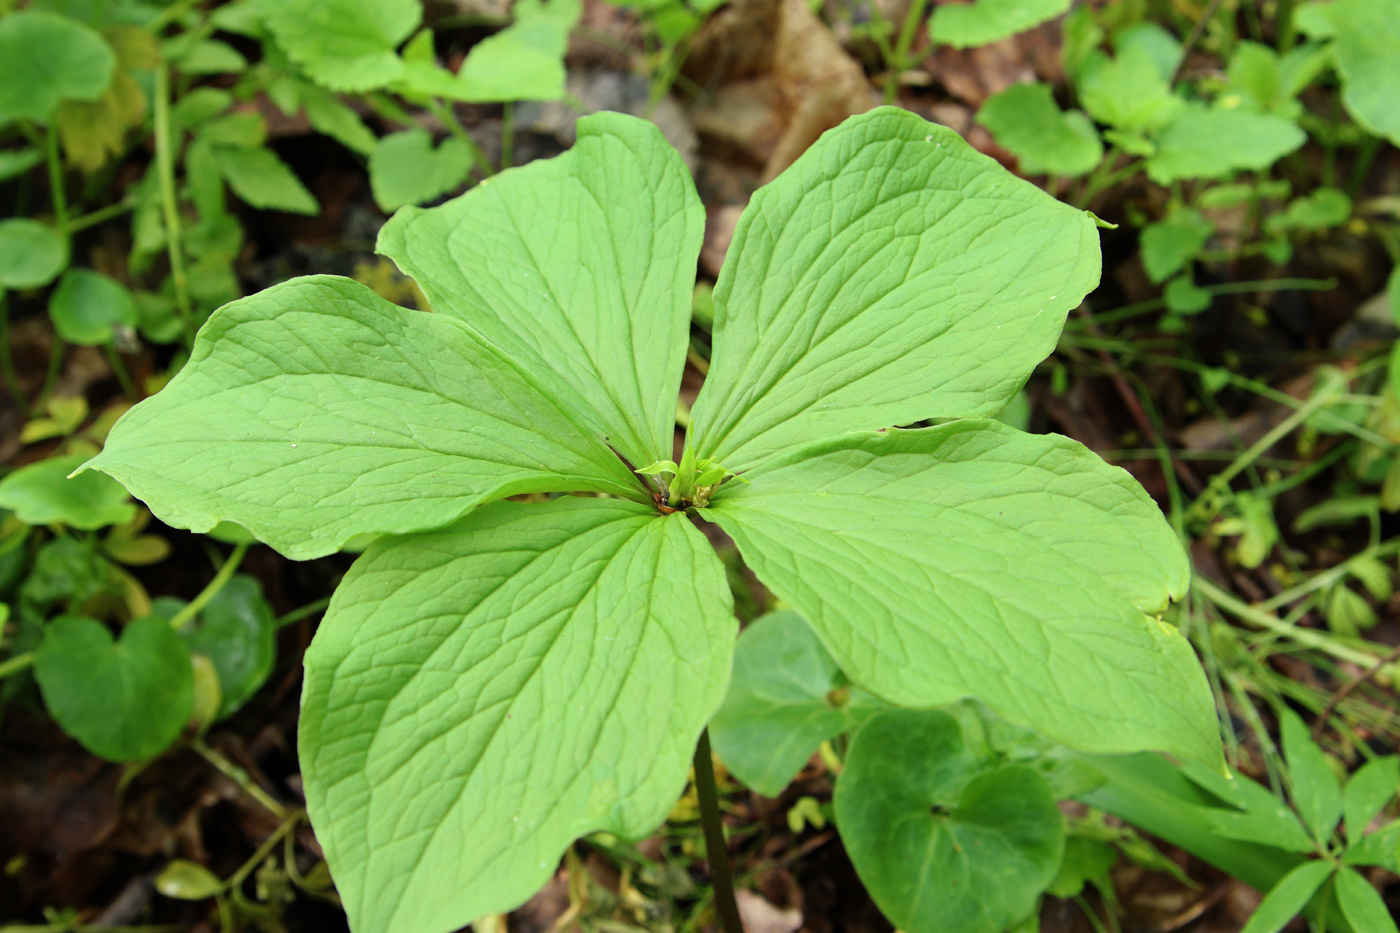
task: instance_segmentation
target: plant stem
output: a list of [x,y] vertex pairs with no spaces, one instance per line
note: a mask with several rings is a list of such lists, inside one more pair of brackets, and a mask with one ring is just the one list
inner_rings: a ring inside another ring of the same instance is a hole
[[893,51],[891,63],[894,73],[884,86],[884,104],[893,104],[898,89],[900,76],[908,69],[908,54],[913,42],[918,26],[922,21],[927,5],[927,0],[913,0],[904,20]]
[[71,234],[114,218],[132,210],[136,205],[136,201],[129,199],[104,207],[68,221],[62,232]]
[[1288,624],[1273,614],[1249,605],[1201,575],[1193,576],[1192,586],[1216,606],[1247,622],[1289,638],[1301,644],[1327,653],[1338,659],[1368,668],[1376,663],[1376,656],[1337,643],[1323,634],[1310,629]]
[[178,631],[188,624],[224,586],[236,571],[249,546],[247,543],[237,545],[230,556],[224,563],[210,582],[195,598],[170,621],[171,627]]
[[513,166],[514,105],[510,100],[503,103],[502,115],[501,138],[501,169],[505,170]]
[[733,881],[719,808],[710,742],[707,727],[700,735],[694,758],[695,781],[701,821],[710,869],[716,911],[720,917],[725,933],[745,933],[735,899]]
[[57,130],[53,127],[48,127],[46,134],[46,151],[51,191],[51,200],[55,225],[62,233],[67,223],[67,204],[60,156]]
[[61,371],[66,345],[65,341],[55,332],[52,339],[48,364],[44,382],[39,397],[34,406],[34,410],[41,411],[45,410],[48,400],[55,388]]
[[275,624],[278,629],[296,623],[302,619],[320,612],[326,609],[330,602],[330,597],[325,597],[293,610],[278,618]]
[[429,107],[449,131],[466,145],[473,161],[476,165],[483,178],[490,177],[494,171],[489,161],[474,139],[459,120],[451,104],[441,99],[435,99]]
[[194,317],[189,295],[183,257],[181,237],[181,222],[175,185],[173,143],[170,121],[170,101],[169,66],[162,61],[155,69],[154,112],[154,125],[157,165],[166,231],[167,247],[177,312],[183,321],[187,346],[192,346],[195,334]]
[[11,657],[0,663],[0,679],[22,671],[32,666],[34,659],[34,652],[26,652]]
[[26,420],[30,417],[27,401],[23,395],[13,366],[8,331],[8,306],[7,293],[0,288],[0,374],[22,418]]
[[288,811],[283,805],[254,782],[246,770],[236,765],[201,739],[197,739],[191,747],[207,761],[281,820],[288,819]]
[[140,401],[133,381],[127,368],[121,359],[113,344],[109,342],[102,347],[113,372],[127,397],[133,403]]

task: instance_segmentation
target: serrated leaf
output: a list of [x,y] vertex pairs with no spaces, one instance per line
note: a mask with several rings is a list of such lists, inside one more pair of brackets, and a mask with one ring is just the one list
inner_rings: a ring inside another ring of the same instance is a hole
[[62,100],[95,100],[109,87],[117,60],[110,47],[98,32],[69,17],[42,10],[19,10],[0,17],[0,121],[19,119],[47,122]]
[[263,597],[261,585],[252,576],[238,575],[229,580],[214,596],[196,618],[179,632],[191,652],[197,652],[210,658],[218,677],[220,700],[216,718],[222,719],[234,713],[250,699],[268,678],[275,662],[277,625],[271,608]]
[[1236,109],[1232,110],[1192,103],[1185,106],[1157,138],[1158,152],[1147,161],[1146,169],[1151,180],[1164,185],[1183,178],[1218,178],[1241,170],[1262,170],[1300,147],[1306,139],[1306,134],[1292,121],[1276,116]]
[[1103,148],[1092,122],[1080,111],[1062,112],[1054,100],[1051,87],[1045,84],[1017,84],[987,100],[977,114],[976,120],[991,132],[999,145],[1016,155],[1022,172],[1028,174],[1053,174],[1074,177],[1090,172],[1103,159]]
[[280,47],[316,82],[334,91],[354,92],[371,90],[389,84],[401,74],[404,65],[394,50],[415,31],[423,17],[420,0],[381,0],[367,4],[358,0],[260,0],[257,9]]
[[1282,744],[1291,782],[1291,794],[1294,806],[1317,841],[1326,844],[1343,813],[1343,798],[1341,786],[1321,750],[1312,740],[1305,725],[1297,714],[1286,708],[1281,711]]
[[128,623],[117,641],[106,627],[91,618],[64,615],[46,624],[43,639],[35,654],[34,671],[47,708],[59,725],[91,752],[113,761],[136,761],[156,756],[173,742],[188,719],[192,702],[192,672],[189,656],[178,636],[163,619],[148,617]]
[[193,75],[239,73],[247,68],[248,62],[240,52],[231,45],[217,40],[193,38],[194,34],[190,33],[164,43],[164,53],[182,74]]
[[509,27],[473,46],[456,80],[460,85],[459,99],[480,102],[557,99],[565,93],[564,55],[570,32],[582,14],[582,3],[578,0],[517,0],[512,9],[515,20]]
[[1346,193],[1336,188],[1322,187],[1305,196],[1292,200],[1282,213],[1269,216],[1265,223],[1265,229],[1274,234],[1288,230],[1320,231],[1343,224],[1351,217],[1353,203]]
[[1395,145],[1400,145],[1400,99],[1395,92],[1400,85],[1400,0],[1339,0],[1323,8],[1335,31],[1335,63],[1342,80],[1342,102],[1351,116],[1369,132],[1387,138]]
[[379,140],[370,157],[369,166],[371,185],[376,202],[383,211],[391,212],[407,204],[418,204],[431,200],[458,188],[466,181],[471,168],[472,157],[465,143],[455,137],[446,138],[435,148],[428,130],[417,128],[387,135]]
[[7,218],[0,221],[0,288],[19,289],[35,288],[46,284],[62,272],[68,261],[68,241],[50,226],[25,218]]
[[1185,208],[1174,211],[1162,221],[1150,224],[1142,231],[1141,242],[1142,261],[1150,281],[1160,283],[1179,272],[1205,245],[1214,230],[1213,226],[1196,210]]
[[896,108],[878,108],[826,134],[778,179],[756,193],[741,218],[714,293],[716,311],[712,367],[694,408],[689,436],[698,453],[739,472],[819,436],[912,423],[928,418],[990,415],[1004,408],[1033,367],[1052,350],[1066,315],[1099,280],[1098,232],[1088,214],[1063,205],[971,148],[953,132]]
[[172,118],[187,129],[192,129],[198,125],[228,110],[233,102],[233,96],[228,90],[206,87],[199,87],[180,97],[171,110]]
[[311,817],[354,929],[446,933],[482,915],[504,912],[527,900],[553,872],[564,849],[575,837],[595,829],[637,839],[662,822],[683,787],[697,736],[724,695],[736,626],[723,569],[706,541],[681,513],[662,518],[649,508],[615,500],[566,498],[535,505],[492,503],[442,532],[379,541],[347,573],[308,653],[299,746]]
[[1085,66],[1080,89],[1081,100],[1088,113],[1100,122],[1125,132],[1144,133],[1158,129],[1169,123],[1182,108],[1182,101],[1173,93],[1150,50],[1142,45],[1133,45],[1119,50],[1115,58],[1110,61],[1105,55],[1091,56]]
[[1211,695],[1189,644],[1176,630],[1146,616],[1185,592],[1189,572],[1180,546],[1156,506],[1126,473],[1108,466],[1075,442],[1060,437],[1025,435],[994,422],[969,420],[923,430],[851,435],[802,449],[749,474],[750,485],[722,487],[704,515],[728,531],[763,583],[806,618],[852,681],[901,706],[933,706],[974,695],[1001,716],[1071,747],[1108,752],[1156,749],[1218,763],[1220,754]]
[[68,342],[83,346],[96,346],[111,343],[118,327],[135,327],[139,320],[139,315],[132,295],[122,284],[111,278],[89,269],[74,268],[66,271],[50,297],[48,311],[58,335]]
[[842,840],[867,890],[889,919],[909,933],[999,933],[1032,911],[1039,895],[1056,875],[1064,847],[1063,819],[1046,782],[1030,767],[1012,766],[978,774],[955,720],[943,711],[894,710],[875,717],[857,732],[833,797]]
[[163,391],[133,408],[113,428],[103,452],[88,464],[121,480],[167,524],[205,532],[223,520],[233,520],[288,556],[301,559],[332,553],[356,533],[399,533],[443,526],[483,501],[527,491],[589,490],[636,497],[642,492],[630,474],[593,432],[584,429],[510,360],[449,314],[407,311],[347,279],[319,276],[294,280],[221,308],[200,331],[190,361]]
[[31,525],[62,524],[85,530],[93,530],[108,525],[125,523],[133,518],[136,511],[126,490],[110,477],[84,473],[69,480],[68,475],[81,466],[86,458],[82,455],[49,458],[17,469],[0,481],[0,507],[12,510],[21,521]]
[[1393,755],[1372,760],[1356,771],[1347,782],[1344,789],[1344,822],[1348,843],[1353,846],[1360,842],[1366,829],[1371,822],[1400,791],[1400,760]]
[[1343,914],[1353,930],[1369,933],[1395,933],[1397,926],[1390,909],[1372,884],[1352,868],[1344,868],[1338,871],[1336,881],[1336,895]]
[[941,4],[936,7],[929,22],[929,33],[933,42],[963,48],[988,44],[1030,29],[1066,12],[1071,5],[1070,0],[975,0],[970,4]]
[[212,146],[223,146],[237,148],[256,148],[266,143],[268,130],[265,118],[259,113],[248,111],[235,111],[211,118],[203,122],[197,130],[197,137]]
[[313,84],[303,83],[299,88],[301,104],[305,108],[308,120],[314,129],[335,139],[353,151],[367,156],[375,150],[377,139],[361,120],[358,114],[333,94]]
[[786,610],[759,617],[742,632],[735,649],[734,668],[728,695],[710,724],[712,746],[730,772],[747,786],[769,797],[777,797],[823,742],[851,729],[883,708],[884,704],[859,689],[852,691],[835,662],[799,614]]
[[145,117],[146,99],[139,83],[125,69],[117,69],[108,90],[96,101],[64,101],[60,104],[55,121],[67,162],[85,172],[93,173],[102,167],[110,157],[118,156],[124,151],[126,130],[139,125]]
[[319,205],[288,166],[270,150],[262,148],[232,148],[214,147],[212,151],[216,165],[235,193],[252,207],[313,215],[319,213]]
[[436,314],[460,318],[526,367],[538,383],[593,424],[630,463],[641,466],[672,456],[676,392],[689,339],[690,301],[705,216],[684,163],[651,123],[606,112],[579,120],[577,144],[564,155],[499,174],[449,203],[426,211],[404,207],[381,230],[378,249],[418,281]]
[[1326,861],[1308,861],[1298,866],[1286,875],[1271,889],[1242,929],[1240,933],[1278,933],[1298,914],[1334,871],[1332,864]]

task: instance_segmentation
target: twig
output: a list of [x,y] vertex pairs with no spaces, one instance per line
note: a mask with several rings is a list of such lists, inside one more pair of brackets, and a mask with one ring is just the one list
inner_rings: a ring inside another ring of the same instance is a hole
[[700,734],[694,758],[694,768],[697,796],[714,894],[714,905],[721,920],[725,933],[745,933],[735,898],[732,876],[719,808],[708,729]]
[[1343,701],[1360,686],[1372,679],[1384,668],[1400,659],[1400,647],[1396,647],[1391,653],[1348,681],[1333,695],[1319,715],[1312,728],[1312,739],[1317,741],[1325,729],[1328,721]]

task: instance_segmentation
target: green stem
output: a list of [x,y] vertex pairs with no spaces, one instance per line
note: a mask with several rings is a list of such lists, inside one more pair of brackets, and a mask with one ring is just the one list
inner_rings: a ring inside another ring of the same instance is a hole
[[140,401],[133,381],[127,368],[112,343],[104,344],[103,349],[112,370],[128,399],[134,403]]
[[904,20],[891,57],[891,63],[893,74],[884,86],[884,104],[893,103],[899,84],[899,78],[908,68],[908,54],[927,6],[927,0],[913,0]]
[[173,145],[170,117],[170,99],[169,66],[162,61],[155,70],[154,109],[154,125],[157,165],[172,282],[174,286],[176,309],[183,322],[187,346],[192,346],[196,330],[184,264],[181,234],[181,221],[175,183]]
[[54,127],[49,127],[46,132],[46,151],[51,190],[51,198],[55,225],[62,233],[67,223],[67,203],[59,149],[58,133]]
[[1351,567],[1355,563],[1383,558],[1400,551],[1400,537],[1383,543],[1369,547],[1346,560],[1317,574],[1301,584],[1257,604],[1257,608],[1266,611],[1273,611],[1316,591],[1324,588],[1348,575]]
[[502,116],[501,141],[501,165],[502,171],[513,166],[514,109],[513,102],[507,101],[503,103]]
[[1244,602],[1199,574],[1193,577],[1192,587],[1219,608],[1228,612],[1240,619],[1311,648],[1320,650],[1338,659],[1363,667],[1370,667],[1376,663],[1377,655],[1346,647],[1317,631],[1289,624],[1272,613],[1261,610]]
[[465,144],[473,161],[484,179],[494,174],[492,166],[474,139],[459,120],[450,103],[435,98],[430,107],[432,111],[450,132]]
[[289,815],[279,814],[283,819],[282,823],[241,867],[224,884],[225,890],[235,889],[268,857],[285,836],[290,833],[303,816],[302,811],[298,810]]
[[34,652],[26,652],[11,657],[0,663],[0,679],[4,678],[24,670],[32,666],[34,661]]
[[1214,515],[1216,497],[1226,489],[1235,476],[1246,469],[1268,450],[1310,417],[1315,412],[1335,400],[1336,392],[1321,392],[1261,438],[1240,457],[1219,474],[1212,478],[1207,488],[1188,510],[1186,517],[1188,521],[1210,517]]
[[55,333],[52,339],[48,364],[44,382],[38,399],[35,404],[34,409],[38,411],[44,411],[48,401],[56,386],[61,371],[66,345],[65,341]]
[[291,611],[278,618],[275,624],[278,629],[295,623],[304,618],[322,611],[327,608],[330,602],[330,597],[325,597]]
[[288,812],[285,806],[274,798],[254,782],[246,770],[236,765],[201,739],[197,739],[191,747],[207,761],[241,788],[246,793],[260,803],[278,818],[284,820],[288,819]]
[[66,224],[62,232],[71,234],[114,218],[130,211],[137,205],[135,200],[124,200],[70,220]]
[[236,571],[249,546],[245,543],[236,546],[230,556],[219,569],[215,576],[199,595],[170,620],[171,627],[178,631],[190,622],[224,586]]
[[1356,158],[1347,186],[1347,194],[1354,202],[1358,196],[1365,182],[1382,142],[1380,138],[1375,136],[1368,136],[1363,142]]
[[8,296],[4,290],[0,288],[0,373],[22,419],[28,420],[30,416],[27,401],[23,395],[13,366],[8,331]]
[[694,772],[700,815],[715,898],[715,908],[720,917],[725,933],[745,933],[735,899],[733,880],[719,808],[708,729],[700,734],[694,758]]

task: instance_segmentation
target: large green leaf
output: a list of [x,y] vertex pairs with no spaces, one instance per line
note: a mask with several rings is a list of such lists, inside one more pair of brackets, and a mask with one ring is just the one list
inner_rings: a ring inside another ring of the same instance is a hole
[[355,931],[445,932],[523,903],[552,874],[566,845],[583,833],[600,829],[636,839],[662,822],[684,785],[696,739],[725,692],[736,625],[723,569],[706,541],[682,514],[661,518],[650,508],[615,500],[565,498],[543,505],[493,503],[441,532],[379,541],[366,552],[343,581],[307,655],[299,749],[311,817]]
[[320,276],[293,280],[221,308],[201,330],[189,363],[163,391],[122,416],[92,466],[120,480],[165,523],[204,532],[223,520],[235,521],[290,557],[302,559],[334,552],[354,534],[404,532],[443,526],[482,501],[530,491],[591,490],[638,497],[642,490],[613,454],[515,364],[452,316],[404,310],[348,279]]
[[1352,868],[1344,868],[1337,872],[1336,894],[1343,914],[1354,930],[1369,933],[1395,933],[1397,926],[1393,915],[1386,903],[1372,883]]
[[1051,87],[1045,84],[1016,84],[987,100],[978,112],[976,121],[991,131],[998,144],[1017,156],[1021,171],[1027,174],[1083,175],[1096,167],[1103,157],[1103,148],[1092,122],[1080,111],[1062,112],[1054,100]]
[[564,56],[570,32],[582,14],[582,4],[577,0],[519,0],[513,7],[515,22],[501,32],[482,41],[473,47],[457,78],[460,91],[454,95],[464,100],[482,102],[556,99],[565,92]]
[[731,773],[748,786],[770,797],[777,797],[822,742],[850,730],[885,706],[860,689],[854,689],[814,633],[797,612],[784,610],[761,617],[746,628],[737,642],[731,688],[710,726],[713,747]]
[[396,48],[414,32],[422,18],[422,4],[417,0],[259,0],[258,8],[281,48],[318,83],[336,91],[366,91],[389,84],[403,72],[403,62],[395,53]]
[[1387,138],[1396,145],[1400,145],[1400,0],[1339,0],[1323,7],[1335,29],[1335,63],[1343,81],[1342,102],[1354,119],[1370,132]]
[[189,716],[192,702],[193,678],[189,655],[182,641],[165,620],[151,616],[128,623],[117,641],[106,627],[91,618],[64,615],[47,624],[35,658],[35,675],[50,713],[63,729],[95,754],[116,761],[142,760],[157,755],[176,739]]
[[1000,715],[1071,747],[1112,753],[1154,748],[1221,764],[1213,702],[1199,664],[1185,639],[1171,626],[1146,616],[1185,592],[1189,570],[1181,548],[1157,507],[1128,475],[1066,438],[1022,434],[993,421],[962,421],[924,430],[855,434],[800,450],[750,474],[751,484],[726,484],[704,514],[729,532],[762,582],[809,620],[848,677],[872,692],[901,705],[932,706],[975,695]]
[[1335,870],[1331,863],[1322,860],[1305,862],[1286,875],[1271,889],[1242,929],[1240,933],[1277,933],[1298,915],[1317,891]]
[[879,108],[826,134],[777,180],[757,192],[742,216],[715,291],[714,360],[692,415],[691,436],[699,457],[716,457],[730,470],[741,470],[804,442],[842,432],[912,423],[926,418],[989,415],[1005,407],[1038,362],[1052,350],[1067,314],[1099,280],[1100,260],[1096,227],[1088,215],[1062,204],[974,150],[952,131],[895,108]]
[[71,18],[43,10],[22,10],[0,17],[0,125],[14,118],[46,122],[62,100],[96,100],[107,90],[116,66],[116,56],[98,32]]
[[1011,766],[980,773],[953,716],[941,711],[894,710],[878,715],[857,732],[835,792],[836,813],[843,841],[861,878],[880,909],[907,933],[1001,933],[1031,913],[1039,895],[1056,875],[1064,848],[1064,822],[1046,780],[1028,766]]
[[687,168],[653,125],[631,117],[607,112],[578,121],[579,140],[568,153],[500,174],[447,204],[429,210],[401,209],[381,231],[378,248],[417,280],[437,314],[460,318],[523,364],[540,383],[607,433],[608,442],[638,468],[672,456],[676,391],[688,342],[691,299],[704,215]]
[[1067,11],[1071,4],[1070,0],[975,0],[970,4],[941,4],[936,7],[929,23],[930,37],[934,42],[964,48],[992,43],[1030,29]]
[[1164,185],[1183,178],[1217,178],[1244,170],[1261,170],[1303,145],[1307,135],[1293,122],[1278,116],[1193,103],[1185,106],[1158,137],[1158,152],[1147,161],[1147,172],[1154,181]]

